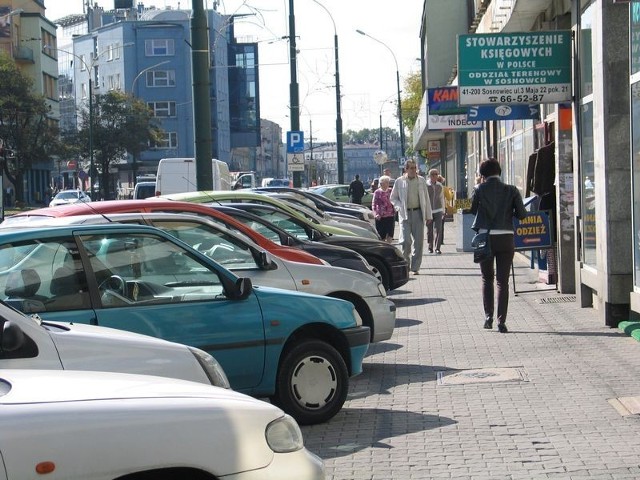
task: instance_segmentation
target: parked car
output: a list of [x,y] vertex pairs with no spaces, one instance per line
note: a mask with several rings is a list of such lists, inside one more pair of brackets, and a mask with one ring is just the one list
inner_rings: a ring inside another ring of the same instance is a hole
[[[311,191],[324,196],[337,202],[352,205],[350,202],[350,198],[348,194],[349,185],[332,184],[330,185],[323,185],[310,188]],[[372,203],[373,195],[370,191],[366,191],[361,201],[361,205],[370,208]]]
[[295,421],[276,407],[235,392],[191,382],[152,376],[99,372],[3,369],[0,373],[0,437],[0,478],[8,480],[26,480],[46,478],[70,480],[219,479],[251,480],[273,478],[284,480],[321,480],[325,478],[322,460],[304,448],[303,436]]
[[221,366],[211,355],[199,349],[139,334],[98,326],[44,321],[37,315],[27,316],[0,301],[0,368],[58,369],[106,371],[164,376],[230,388],[228,380]]
[[274,206],[299,217],[306,219],[306,221],[325,233],[332,235],[339,235],[356,236],[353,232],[344,228],[316,219],[309,218],[299,211],[292,207],[277,199],[254,192],[243,190],[236,191],[210,191],[190,192],[165,196],[163,197],[170,200],[209,204],[230,203],[238,203],[240,202],[266,204]]
[[361,220],[349,215],[327,213],[317,208],[314,203],[310,200],[292,193],[274,192],[260,192],[282,201],[305,215],[309,219],[316,220],[322,223],[327,223],[333,225],[349,230],[357,236],[367,238],[380,239],[375,225],[367,221]]
[[239,231],[247,236],[261,247],[278,257],[297,262],[322,265],[325,262],[311,254],[289,246],[277,244],[272,242],[256,232],[248,228],[243,224],[224,214],[214,211],[208,206],[187,202],[170,201],[165,199],[159,199],[154,197],[146,200],[123,200],[96,202],[91,204],[77,204],[66,206],[30,210],[9,216],[0,224],[0,228],[9,227],[49,218],[82,215],[139,212],[181,212],[213,218],[229,227]]
[[[372,274],[382,280],[381,276],[377,269],[369,264],[363,255],[349,248],[308,240],[304,238],[299,238],[265,219],[242,209],[235,208],[236,204],[226,204],[222,205],[215,205],[211,207],[219,212],[223,213],[243,223],[252,230],[278,244],[291,246],[304,250],[336,267],[341,267]],[[276,211],[274,207],[267,207]],[[233,230],[232,226],[227,226]]]
[[81,202],[91,202],[91,199],[89,195],[81,190],[63,190],[56,194],[49,204],[50,207],[61,205],[71,204]]
[[387,298],[386,291],[380,280],[371,274],[331,266],[302,264],[288,261],[271,256],[250,240],[206,218],[192,215],[172,213],[129,213],[125,214],[95,215],[59,218],[46,221],[40,225],[47,226],[58,224],[72,225],[89,224],[93,225],[113,222],[132,224],[145,224],[164,230],[209,257],[238,275],[251,278],[253,284],[309,293],[344,299],[352,303],[363,322],[370,330],[372,343],[390,339],[395,325],[395,304]]
[[[336,236],[327,235],[295,216],[267,205],[243,203],[224,205],[239,210],[243,210],[261,218],[301,240],[319,242],[330,245],[337,245],[351,249],[363,256],[367,262],[379,272],[383,284],[387,290],[393,290],[409,282],[409,270],[408,265],[401,252],[397,247],[381,240],[376,240],[358,237]],[[285,237],[273,234],[269,235],[265,230],[254,225],[255,220],[251,218],[247,219],[230,211],[224,210],[221,205],[212,207],[224,212],[245,223],[274,241],[280,241],[288,245],[292,243]]]
[[254,188],[255,191],[273,191],[287,193],[294,193],[303,196],[314,203],[318,209],[331,214],[338,214],[349,215],[359,219],[367,221],[375,226],[375,216],[370,208],[363,207],[362,205],[351,207],[344,206],[313,191],[286,187],[273,187],[261,188]]
[[145,334],[197,347],[215,356],[222,366],[234,390],[260,397],[268,397],[303,424],[327,421],[339,411],[346,398],[350,377],[362,372],[362,361],[369,345],[370,333],[351,303],[333,298],[265,287],[254,287],[250,279],[237,276],[206,256],[165,232],[148,226],[110,224],[30,228],[26,225],[0,230],[0,289],[6,299],[26,313],[36,313],[44,319],[103,326]]

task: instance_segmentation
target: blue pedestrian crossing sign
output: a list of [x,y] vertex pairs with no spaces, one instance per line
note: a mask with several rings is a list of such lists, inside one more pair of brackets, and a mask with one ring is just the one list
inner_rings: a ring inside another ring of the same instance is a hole
[[304,135],[303,131],[288,131],[286,135],[286,143],[287,141],[286,149],[287,153],[299,153],[304,151]]

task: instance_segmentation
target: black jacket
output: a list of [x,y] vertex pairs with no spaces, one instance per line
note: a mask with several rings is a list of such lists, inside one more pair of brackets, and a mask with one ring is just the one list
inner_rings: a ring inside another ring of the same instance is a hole
[[476,215],[472,227],[476,232],[480,229],[503,230],[513,230],[513,216],[523,220],[527,213],[524,207],[521,195],[518,189],[514,186],[505,184],[498,178],[489,178],[483,183],[477,186],[474,191],[472,198],[471,213]]

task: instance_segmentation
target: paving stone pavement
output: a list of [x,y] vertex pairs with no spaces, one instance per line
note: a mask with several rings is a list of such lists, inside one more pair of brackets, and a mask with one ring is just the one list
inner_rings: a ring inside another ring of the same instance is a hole
[[[307,448],[324,458],[328,480],[449,479],[497,480],[542,479],[640,479],[640,416],[623,416],[607,402],[616,397],[640,396],[640,343],[616,329],[605,327],[592,309],[583,309],[553,289],[515,294],[511,285],[507,335],[483,329],[479,267],[473,263],[471,253],[456,251],[457,225],[447,222],[442,255],[426,254],[419,275],[390,295],[397,306],[397,324],[391,340],[370,346],[362,374],[353,379],[348,399],[342,411],[328,423],[303,428]],[[537,274],[522,255],[515,254],[515,282],[518,291],[550,288],[537,283]],[[506,369],[507,375],[495,374],[497,368]],[[557,299],[558,303],[543,303],[544,299]]]

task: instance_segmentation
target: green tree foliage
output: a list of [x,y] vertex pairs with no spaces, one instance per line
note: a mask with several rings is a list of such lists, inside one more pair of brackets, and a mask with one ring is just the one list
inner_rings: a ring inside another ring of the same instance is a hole
[[15,187],[16,201],[24,201],[23,180],[24,174],[37,163],[46,163],[59,149],[57,124],[48,117],[49,109],[45,97],[34,93],[32,80],[20,71],[13,60],[4,53],[0,53],[0,140],[2,149],[0,157],[2,172]]
[[90,172],[93,180],[100,178],[100,197],[105,198],[113,189],[111,185],[109,171],[111,166],[125,162],[127,153],[132,155],[135,160],[142,151],[148,149],[150,144],[157,143],[161,134],[161,130],[157,121],[153,116],[151,111],[143,101],[120,91],[111,91],[104,95],[96,96],[93,103],[93,129],[90,128],[90,116],[87,108],[83,109],[81,116],[81,124],[78,136],[82,145],[82,150],[86,160],[90,160],[89,155],[89,140],[91,136],[94,154],[94,171]]
[[[348,130],[343,133],[343,140],[344,144],[378,144],[380,141],[380,129],[363,129],[358,131]],[[383,141],[397,141],[399,137],[399,131],[386,127],[382,131],[382,135]]]
[[[417,120],[422,100],[423,92],[422,85],[421,72],[416,73],[413,73],[404,79],[404,94],[402,100],[402,113],[405,130],[409,132],[409,139]],[[413,150],[410,144],[407,148],[407,154],[411,155]]]

